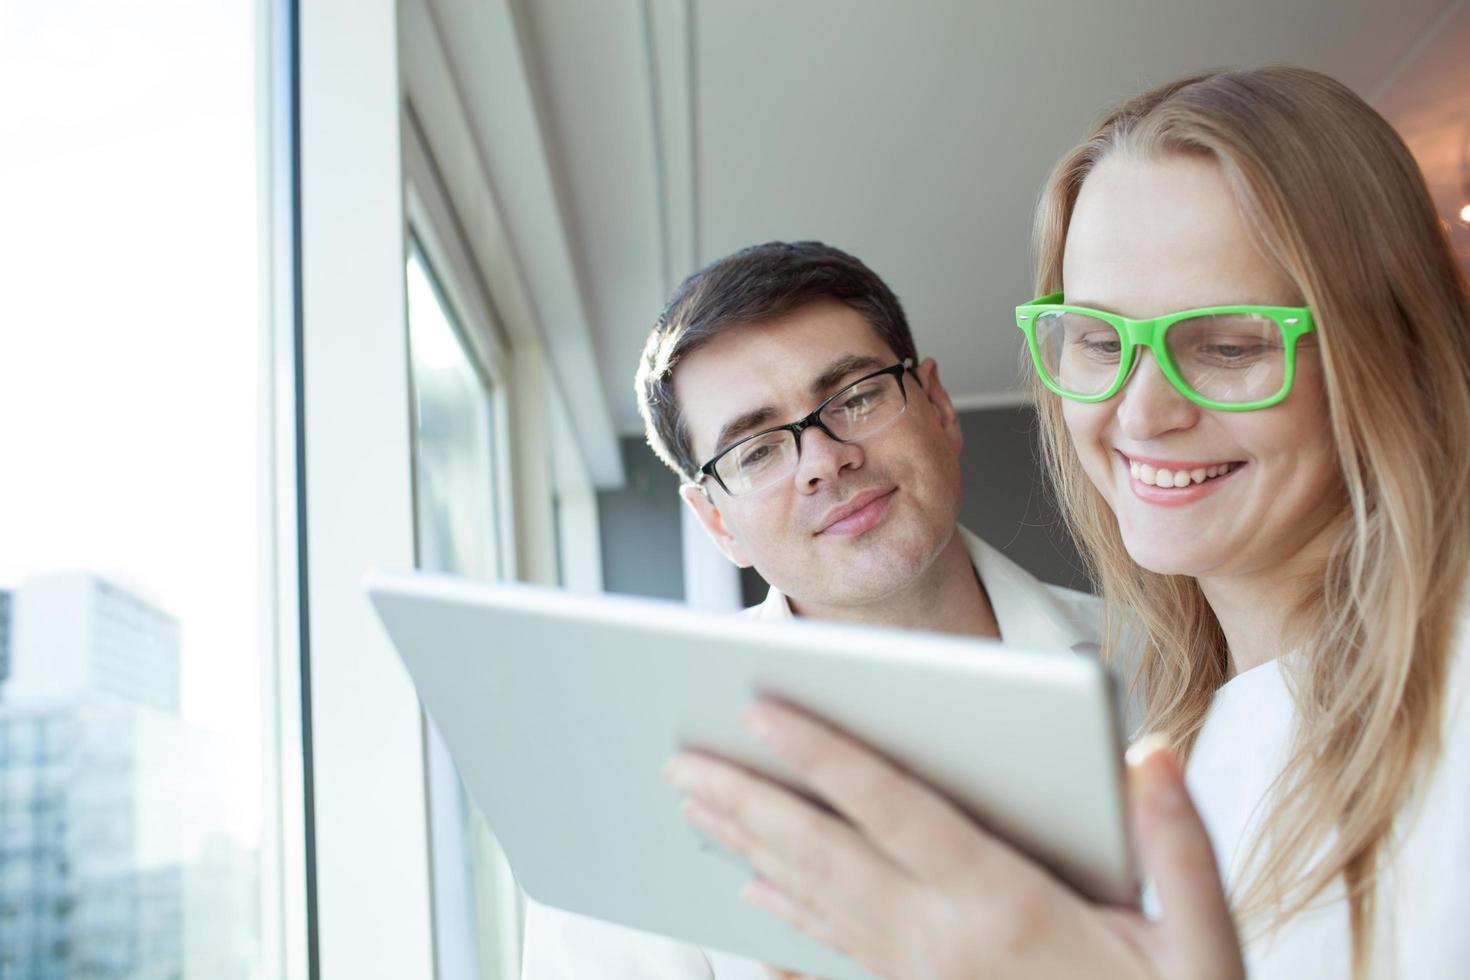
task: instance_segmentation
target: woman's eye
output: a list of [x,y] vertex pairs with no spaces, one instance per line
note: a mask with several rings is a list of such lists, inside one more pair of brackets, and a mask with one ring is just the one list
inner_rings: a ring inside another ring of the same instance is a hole
[[1082,349],[1090,354],[1115,356],[1121,351],[1121,343],[1116,335],[1106,336],[1093,335],[1080,337],[1077,342]]
[[1216,340],[1200,344],[1199,351],[1204,356],[1223,362],[1253,361],[1279,354],[1281,350],[1278,346],[1252,339],[1243,340]]

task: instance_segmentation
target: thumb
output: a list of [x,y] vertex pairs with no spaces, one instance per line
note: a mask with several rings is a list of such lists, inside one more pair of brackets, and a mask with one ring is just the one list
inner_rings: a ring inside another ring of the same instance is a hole
[[1202,822],[1189,797],[1181,771],[1163,736],[1151,735],[1140,740],[1128,751],[1130,795],[1142,865],[1157,887],[1163,916],[1161,930],[1169,974],[1202,978],[1240,978],[1244,976],[1240,948],[1211,843]]

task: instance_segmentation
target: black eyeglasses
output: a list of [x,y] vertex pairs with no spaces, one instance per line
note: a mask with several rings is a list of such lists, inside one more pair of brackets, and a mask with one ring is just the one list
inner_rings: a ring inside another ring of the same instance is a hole
[[757,432],[728,446],[698,468],[702,477],[711,477],[732,497],[751,493],[773,485],[789,477],[795,472],[801,453],[801,436],[806,429],[815,427],[837,442],[850,442],[873,435],[894,422],[906,412],[906,391],[903,380],[904,371],[912,371],[912,358],[860,378],[830,396],[808,415],[796,421]]

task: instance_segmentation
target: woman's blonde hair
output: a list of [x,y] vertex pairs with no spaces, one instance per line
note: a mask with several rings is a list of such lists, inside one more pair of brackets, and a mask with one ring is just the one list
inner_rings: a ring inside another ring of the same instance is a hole
[[[1259,246],[1293,281],[1316,316],[1329,417],[1343,490],[1330,504],[1341,508],[1331,554],[1305,588],[1295,635],[1301,669],[1291,674],[1300,723],[1290,759],[1278,782],[1232,900],[1239,923],[1251,932],[1273,929],[1344,881],[1348,893],[1358,971],[1369,961],[1375,875],[1391,848],[1394,817],[1413,800],[1422,774],[1438,755],[1443,696],[1470,560],[1470,290],[1412,156],[1388,123],[1345,86],[1309,70],[1272,68],[1202,74],[1156,88],[1122,105],[1058,165],[1044,189],[1035,222],[1037,295],[1063,290],[1063,255],[1070,217],[1084,179],[1101,159],[1120,149],[1139,155],[1204,154],[1217,161]],[[1110,508],[1085,476],[1064,426],[1059,402],[1036,383],[1042,446],[1064,515],[1107,602],[1111,645],[1128,629],[1145,644],[1133,682],[1147,709],[1147,727],[1167,733],[1186,755],[1230,666],[1224,634],[1194,578],[1148,573],[1128,557]]]

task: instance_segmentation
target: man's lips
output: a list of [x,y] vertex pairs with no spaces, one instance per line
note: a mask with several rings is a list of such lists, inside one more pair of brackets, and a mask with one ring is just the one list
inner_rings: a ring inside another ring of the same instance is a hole
[[854,534],[863,532],[883,516],[897,488],[880,488],[861,492],[831,510],[819,520],[817,534]]

